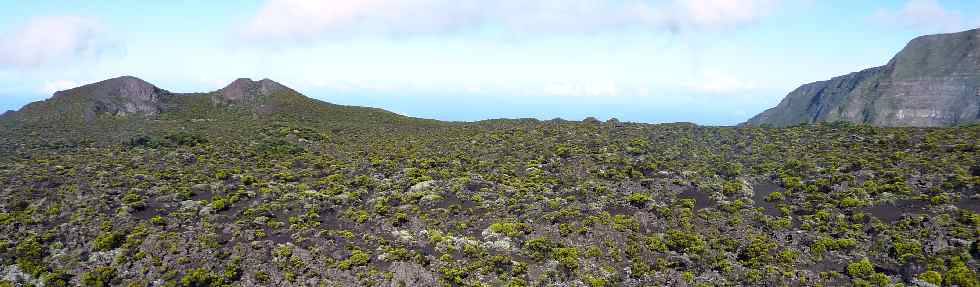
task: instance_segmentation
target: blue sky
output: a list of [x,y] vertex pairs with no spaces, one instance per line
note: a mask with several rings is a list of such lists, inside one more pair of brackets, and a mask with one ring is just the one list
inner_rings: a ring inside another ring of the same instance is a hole
[[335,103],[377,107],[412,116],[448,120],[471,120],[525,117],[579,119],[589,116],[650,123],[687,121],[708,125],[733,125],[773,105],[798,85],[884,64],[914,36],[972,29],[980,25],[980,1],[924,0],[867,1],[767,0],[355,0],[173,1],[0,1],[0,33],[8,35],[0,45],[0,110],[17,109],[29,102],[48,98],[52,92],[120,75],[134,75],[173,92],[213,91],[240,77],[271,78],[312,97]]

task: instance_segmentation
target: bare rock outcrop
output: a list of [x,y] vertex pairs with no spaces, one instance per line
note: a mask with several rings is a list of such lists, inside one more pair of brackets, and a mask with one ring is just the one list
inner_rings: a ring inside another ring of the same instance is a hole
[[289,88],[269,79],[264,79],[256,81],[246,78],[239,78],[216,92],[215,100],[219,102],[230,103],[250,103],[262,97],[270,96],[277,92],[286,91],[291,91]]

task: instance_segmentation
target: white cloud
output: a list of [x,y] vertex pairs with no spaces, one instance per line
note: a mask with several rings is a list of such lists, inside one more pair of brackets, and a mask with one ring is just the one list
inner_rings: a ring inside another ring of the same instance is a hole
[[690,0],[686,1],[676,1],[675,4],[681,6],[683,13],[679,14],[681,18],[677,21],[700,27],[707,27],[732,26],[756,21],[767,15],[775,8],[778,3],[776,0],[756,0],[752,1],[736,0]]
[[890,10],[882,9],[875,12],[871,17],[873,21],[881,24],[906,28],[936,30],[946,32],[959,30],[964,28],[964,24],[960,13],[943,8],[937,0],[909,0],[898,10]]
[[6,37],[0,44],[0,67],[9,66],[18,67],[43,65],[65,60],[70,60],[85,57],[95,56],[111,45],[102,34],[103,30],[102,26],[98,21],[88,18],[76,16],[35,17],[24,26],[5,32]]
[[313,41],[326,37],[346,37],[360,35],[384,35],[397,34],[422,35],[486,29],[497,29],[516,34],[541,33],[585,33],[624,29],[670,29],[674,31],[692,29],[722,29],[752,23],[766,16],[779,4],[779,0],[684,0],[662,1],[636,0],[611,1],[599,0],[381,0],[268,0],[250,20],[239,31],[243,38],[251,40],[291,41],[301,42]]
[[74,81],[68,80],[54,80],[56,81],[45,82],[39,90],[41,92],[49,95],[59,91],[65,90],[73,88],[80,86],[80,84]]

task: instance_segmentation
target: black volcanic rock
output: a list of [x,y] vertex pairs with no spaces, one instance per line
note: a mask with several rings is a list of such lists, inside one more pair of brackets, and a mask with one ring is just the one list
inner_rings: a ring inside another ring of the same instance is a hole
[[872,68],[827,80],[803,85],[789,94],[776,106],[748,120],[746,124],[755,125],[769,124],[775,126],[784,126],[806,123],[843,121],[881,126],[950,126],[980,122],[980,28],[957,33],[923,36],[910,41],[905,48],[884,66]]

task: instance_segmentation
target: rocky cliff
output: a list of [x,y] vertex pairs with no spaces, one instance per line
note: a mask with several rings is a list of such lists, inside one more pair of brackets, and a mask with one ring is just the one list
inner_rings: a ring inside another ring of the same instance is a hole
[[775,126],[785,126],[805,123],[843,121],[881,126],[952,126],[980,121],[980,28],[957,33],[922,36],[913,40],[890,61],[885,65],[823,81],[803,85],[790,93],[776,106],[748,120],[745,124],[754,125],[769,124]]

